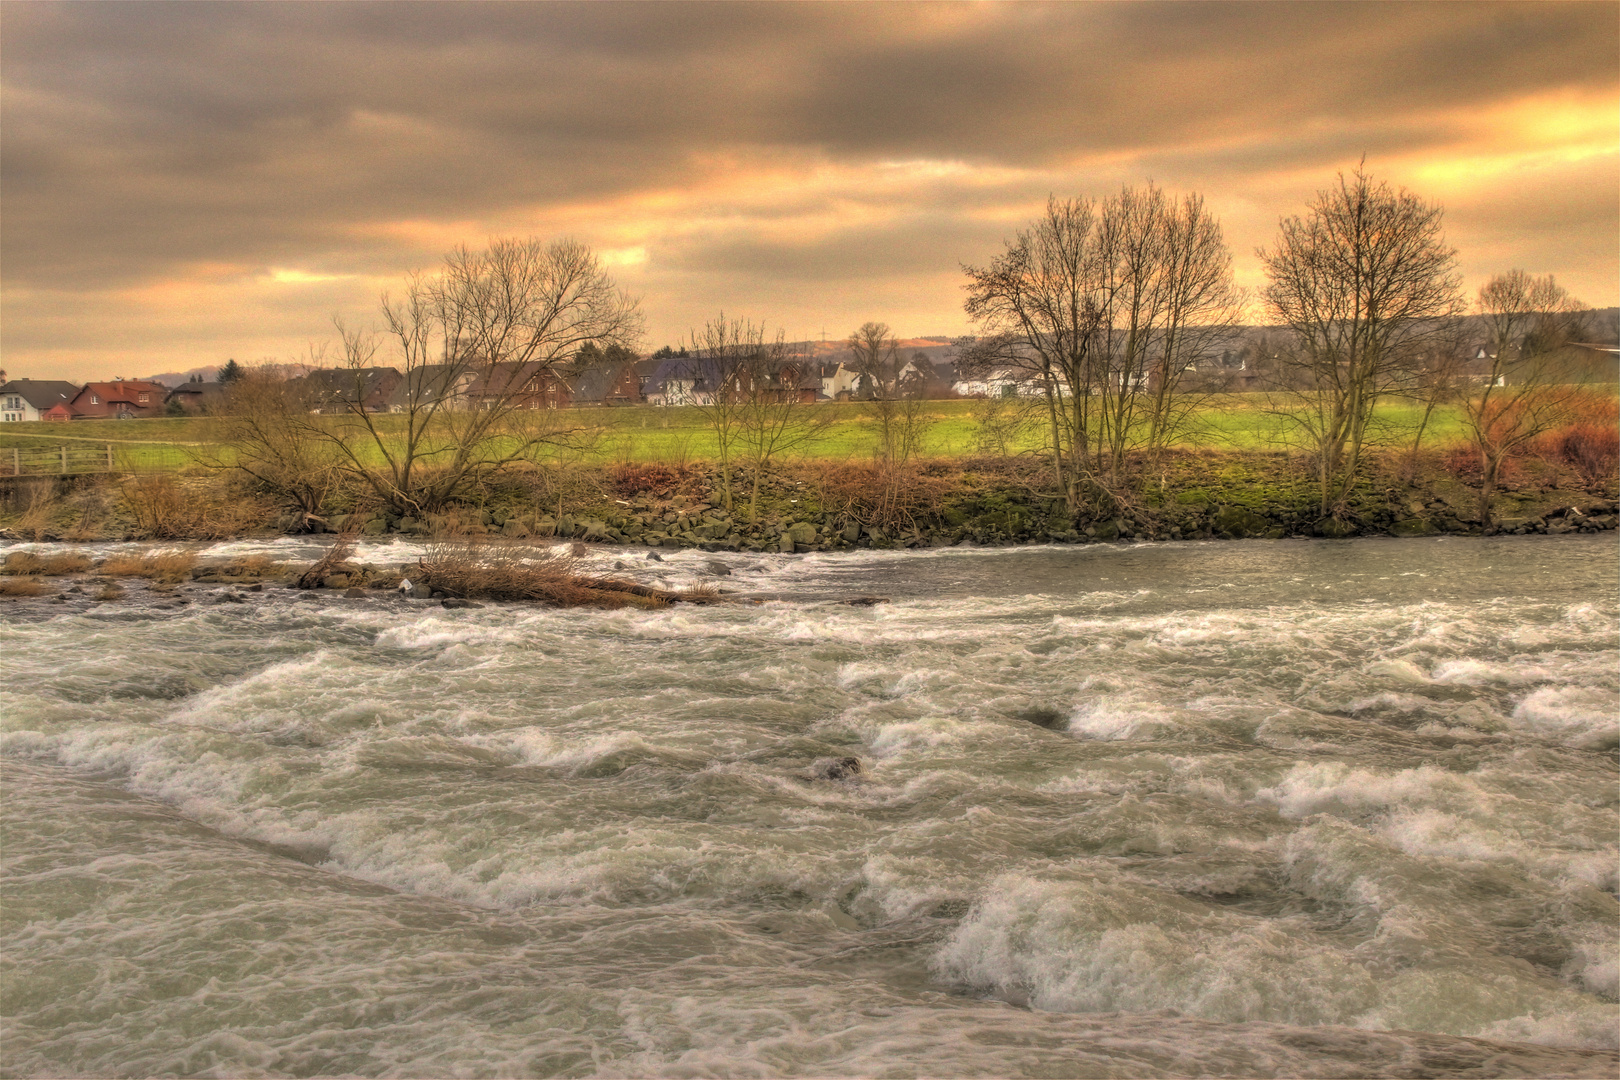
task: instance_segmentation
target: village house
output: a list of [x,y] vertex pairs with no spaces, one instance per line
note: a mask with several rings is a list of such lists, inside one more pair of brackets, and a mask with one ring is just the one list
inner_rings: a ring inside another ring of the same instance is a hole
[[845,402],[870,396],[869,391],[870,382],[850,364],[843,362],[834,364],[828,363],[821,364],[819,372],[821,395],[831,401]]
[[305,399],[312,413],[337,414],[362,410],[369,413],[389,412],[390,402],[404,377],[393,367],[369,367],[358,369],[320,369],[288,381],[286,390]]
[[177,409],[187,415],[204,415],[218,413],[225,403],[228,387],[217,382],[204,382],[200,375],[195,375],[169,392],[165,399],[166,410],[171,412]]
[[24,379],[5,381],[0,371],[0,422],[25,422],[47,420],[66,420],[72,417],[71,403],[81,389],[76,385],[66,381]]
[[564,376],[547,363],[532,361],[523,363],[511,362],[496,363],[481,368],[467,390],[468,406],[475,409],[491,409],[508,407],[522,409],[567,409],[572,403],[572,388]]
[[161,416],[169,390],[164,384],[143,380],[116,379],[110,382],[90,382],[81,388],[71,403],[72,419],[131,419]]
[[408,413],[413,406],[418,409],[436,408],[455,410],[470,409],[469,391],[477,379],[477,372],[469,366],[448,363],[423,365],[407,370],[385,400],[386,411],[393,413]]
[[1018,367],[1002,366],[989,369],[979,376],[959,379],[951,385],[951,390],[961,397],[1000,398],[1025,397],[1037,397],[1042,395],[1045,384],[1039,373]]
[[761,400],[777,403],[789,400],[811,405],[824,396],[821,367],[812,361],[796,359],[768,364],[760,371],[752,371],[750,365],[729,363],[709,358],[671,358],[663,361],[650,381],[647,397],[648,403],[661,406],[712,405],[723,393],[733,400],[757,397]]

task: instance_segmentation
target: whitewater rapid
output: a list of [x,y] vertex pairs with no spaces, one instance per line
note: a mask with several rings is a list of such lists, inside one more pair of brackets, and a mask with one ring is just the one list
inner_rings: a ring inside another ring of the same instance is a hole
[[[184,607],[136,591],[124,602],[13,601],[2,609],[4,835],[0,855],[0,1067],[6,1075],[1320,1075],[1428,1052],[1421,1032],[1539,1044],[1551,1071],[1612,1073],[1620,1014],[1619,609],[1614,541],[1598,537],[1157,544],[768,556],[596,553],[591,566],[665,585],[719,584],[729,603],[601,613],[498,604],[462,611],[390,596],[356,600],[277,589],[222,603],[227,586],[194,586]],[[313,557],[319,547],[294,540],[214,546],[205,556]],[[854,780],[814,779],[815,761],[858,757]],[[366,562],[407,562],[418,550],[397,542],[361,550]]]

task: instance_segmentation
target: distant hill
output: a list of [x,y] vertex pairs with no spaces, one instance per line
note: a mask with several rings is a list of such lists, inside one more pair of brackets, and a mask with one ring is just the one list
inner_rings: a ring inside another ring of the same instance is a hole
[[219,365],[210,365],[189,369],[182,372],[169,372],[143,377],[148,381],[158,382],[172,389],[191,380],[193,375],[200,375],[205,382],[210,382],[214,380],[219,369]]

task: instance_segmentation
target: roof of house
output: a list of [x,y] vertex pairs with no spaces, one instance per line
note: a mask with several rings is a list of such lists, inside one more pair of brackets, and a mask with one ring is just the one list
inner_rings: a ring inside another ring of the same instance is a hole
[[70,382],[55,380],[16,379],[0,385],[0,393],[13,394],[21,397],[36,410],[43,411],[59,403],[69,403],[78,394],[80,387]]
[[172,399],[176,395],[192,395],[208,401],[212,401],[224,395],[228,389],[226,385],[215,382],[187,381],[169,391],[168,397]]
[[319,399],[329,401],[364,401],[384,388],[391,379],[399,379],[399,372],[391,367],[369,367],[361,369],[319,369],[289,381],[289,385],[305,389]]
[[465,365],[447,363],[422,365],[408,369],[388,394],[383,402],[390,408],[404,409],[414,403],[419,407],[427,407],[442,399],[453,399],[473,381],[473,371]]
[[169,393],[169,388],[161,383],[144,380],[116,380],[104,382],[89,382],[79,389],[79,395],[88,392],[107,402],[126,402],[137,405],[139,394],[157,395],[157,400],[162,400]]

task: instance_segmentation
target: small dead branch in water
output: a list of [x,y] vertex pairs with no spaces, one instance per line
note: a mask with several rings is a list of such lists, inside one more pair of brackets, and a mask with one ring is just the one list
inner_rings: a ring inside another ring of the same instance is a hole
[[346,573],[350,570],[346,565],[355,548],[356,536],[352,531],[341,534],[325,554],[298,577],[295,584],[298,589],[314,589],[321,588],[325,579],[334,573]]
[[711,585],[689,590],[668,590],[619,579],[604,578],[577,572],[577,558],[571,554],[544,554],[532,547],[471,540],[434,546],[410,576],[431,589],[457,598],[539,602],[564,607],[625,607],[660,608],[676,602],[712,602],[720,595]]

